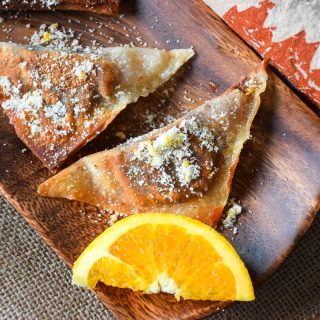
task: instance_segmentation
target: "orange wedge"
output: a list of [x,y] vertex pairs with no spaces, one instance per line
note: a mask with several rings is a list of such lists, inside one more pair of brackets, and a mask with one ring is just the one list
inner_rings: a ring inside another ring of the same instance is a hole
[[179,215],[146,213],[134,215],[119,221],[105,231],[88,246],[76,261],[73,268],[73,283],[88,288],[94,288],[99,280],[107,285],[130,289],[148,294],[153,293],[164,292],[175,295],[176,299],[213,300],[217,301],[236,300],[246,301],[255,299],[251,279],[245,266],[229,242],[220,234],[208,226],[196,220]]

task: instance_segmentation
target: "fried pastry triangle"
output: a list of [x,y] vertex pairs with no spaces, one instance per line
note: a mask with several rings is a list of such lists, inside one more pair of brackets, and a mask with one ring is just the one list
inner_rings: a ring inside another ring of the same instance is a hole
[[120,0],[28,0],[30,1],[22,0],[4,0],[0,2],[0,10],[25,10],[29,9],[34,10],[51,10],[55,9],[62,10],[73,10],[90,11],[103,14],[114,15],[118,13],[119,11]]
[[14,44],[0,43],[0,104],[13,125],[18,136],[50,170],[60,166],[66,159],[107,127],[120,112],[130,103],[136,102],[140,96],[145,96],[154,91],[174,74],[193,54],[193,49],[181,49],[169,51],[143,48],[116,47],[103,49],[101,54],[85,54],[43,49],[32,49]]
[[229,89],[222,95],[204,104],[168,126],[132,140],[111,150],[100,152],[83,158],[39,186],[39,195],[54,197],[59,197],[81,201],[106,209],[127,214],[142,212],[159,212],[183,214],[200,220],[213,226],[219,218],[227,200],[234,171],[244,142],[249,138],[251,125],[260,104],[260,94],[265,90],[267,77],[265,66],[261,65],[258,69],[238,84]]

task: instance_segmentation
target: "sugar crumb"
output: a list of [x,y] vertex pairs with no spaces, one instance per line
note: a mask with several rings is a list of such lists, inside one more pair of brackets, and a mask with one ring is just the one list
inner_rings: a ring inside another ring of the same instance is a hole
[[231,198],[228,202],[227,207],[228,205],[228,209],[226,212],[226,216],[222,222],[223,227],[229,229],[233,229],[233,233],[236,234],[238,231],[238,229],[234,227],[234,225],[236,222],[239,215],[241,214],[242,210],[242,206],[236,202],[234,198]]

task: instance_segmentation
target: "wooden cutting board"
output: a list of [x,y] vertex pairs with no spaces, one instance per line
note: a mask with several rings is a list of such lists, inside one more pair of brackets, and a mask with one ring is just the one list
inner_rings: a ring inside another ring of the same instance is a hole
[[[147,42],[150,47],[174,48],[194,46],[197,53],[195,59],[179,72],[175,78],[154,94],[128,107],[105,132],[83,149],[77,157],[113,146],[121,142],[115,136],[116,131],[123,131],[128,136],[140,135],[161,124],[168,115],[178,115],[197,106],[205,100],[218,95],[252,69],[259,59],[254,52],[200,1],[188,1],[138,0],[125,2],[122,9],[126,16],[121,19],[85,13],[33,13],[31,22],[23,14],[14,19],[4,14],[5,21],[0,28],[0,41],[11,40],[24,43],[42,23],[57,23],[83,33],[82,42],[90,43],[93,38],[108,47],[111,37],[115,39],[113,44]],[[267,90],[263,96],[260,110],[253,124],[252,137],[243,150],[233,183],[232,195],[246,207],[237,224],[239,231],[236,236],[227,230],[222,232],[232,243],[250,270],[256,284],[265,280],[284,260],[302,234],[308,229],[319,207],[320,173],[320,119],[269,69],[270,77]],[[30,152],[22,152],[24,146],[15,135],[13,128],[2,114],[0,120],[0,188],[3,194],[21,214],[36,230],[56,253],[70,266],[86,246],[107,227],[107,213],[99,217],[96,209],[86,205],[61,199],[40,198],[36,193],[37,185],[51,175]],[[166,294],[144,295],[127,290],[99,285],[96,291],[99,297],[118,319],[197,319],[213,313],[224,305],[220,303],[188,301],[176,302],[174,298]],[[5,26],[14,30],[9,33],[3,32]],[[174,93],[165,89],[174,88]],[[30,22],[31,28],[24,27]]]

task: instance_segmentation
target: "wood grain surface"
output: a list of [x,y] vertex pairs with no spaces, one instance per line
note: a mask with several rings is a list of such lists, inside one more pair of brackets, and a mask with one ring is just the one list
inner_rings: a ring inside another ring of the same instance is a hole
[[[200,1],[188,1],[139,0],[135,1],[123,1],[122,11],[126,16],[121,19],[85,13],[40,12],[32,13],[32,20],[28,20],[29,14],[21,14],[13,20],[8,14],[1,15],[6,19],[0,30],[0,40],[26,43],[31,35],[43,23],[57,23],[83,33],[82,41],[89,43],[93,38],[107,46],[111,36],[115,39],[113,44],[147,42],[150,47],[173,48],[194,46],[198,55],[165,86],[152,95],[128,107],[107,130],[83,149],[75,158],[100,150],[112,147],[120,142],[115,136],[115,132],[122,131],[129,137],[142,134],[161,124],[168,115],[178,116],[200,104],[205,100],[218,95],[252,69],[259,59],[252,50]],[[320,173],[320,119],[269,69],[270,77],[266,93],[262,96],[262,104],[252,128],[252,139],[245,144],[235,176],[231,195],[242,202],[245,209],[238,222],[239,233],[235,235],[224,229],[223,234],[230,240],[248,267],[256,284],[265,280],[283,261],[299,238],[309,227],[319,207]],[[25,147],[16,136],[12,127],[4,116],[0,114],[0,189],[3,194],[63,260],[70,266],[86,246],[107,227],[108,213],[100,213],[94,208],[83,204],[62,199],[40,198],[36,192],[37,186],[51,175],[29,151],[21,152]],[[96,291],[99,297],[118,319],[199,319],[222,308],[226,304],[204,301],[176,301],[173,297],[164,294],[144,295],[127,290],[99,285]],[[12,33],[3,32],[4,26],[12,28]],[[26,23],[31,23],[30,30],[25,27]],[[165,90],[174,87],[174,92]]]

